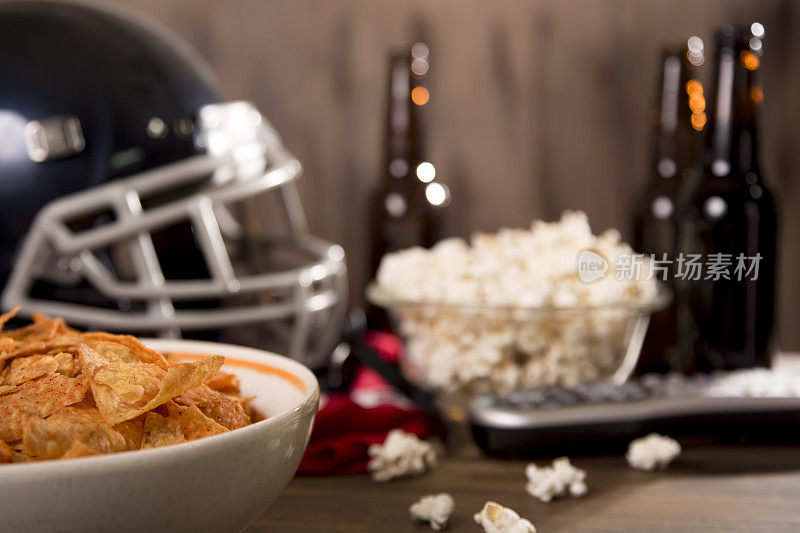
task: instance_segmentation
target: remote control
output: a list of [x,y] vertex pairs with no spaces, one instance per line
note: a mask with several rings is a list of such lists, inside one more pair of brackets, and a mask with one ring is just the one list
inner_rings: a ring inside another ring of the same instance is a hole
[[618,451],[634,439],[651,432],[665,433],[671,436],[702,435],[724,438],[759,440],[797,440],[800,436],[800,373],[765,369],[742,370],[685,376],[680,374],[646,375],[618,386],[605,383],[582,384],[571,388],[551,387],[515,391],[504,396],[485,395],[475,398],[469,406],[469,416],[475,442],[487,453],[493,455],[543,455],[573,453],[591,454]]

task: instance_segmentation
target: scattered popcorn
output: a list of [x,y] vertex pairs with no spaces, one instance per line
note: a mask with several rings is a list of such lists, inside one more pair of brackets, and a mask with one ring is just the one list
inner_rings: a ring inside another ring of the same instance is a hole
[[562,457],[554,460],[551,466],[539,467],[531,462],[526,468],[525,472],[528,479],[526,490],[529,494],[544,502],[549,502],[555,497],[561,497],[568,493],[574,497],[580,497],[585,495],[588,489],[585,480],[587,472],[573,466],[567,457]]
[[437,454],[433,445],[429,442],[420,440],[413,434],[407,433],[400,429],[393,429],[388,434],[383,444],[374,444],[369,447],[368,453],[371,458],[368,464],[368,469],[372,474],[372,478],[376,481],[387,481],[394,478],[420,475],[437,464]]
[[438,531],[446,528],[450,518],[454,514],[455,503],[451,495],[444,493],[424,496],[419,500],[411,505],[409,509],[412,519],[418,522],[429,522],[432,529]]
[[[405,338],[410,371],[426,386],[452,393],[461,391],[468,395],[492,392],[503,394],[519,388],[553,385],[572,386],[606,377],[617,369],[624,347],[631,313],[622,308],[610,308],[603,305],[645,303],[657,295],[657,282],[647,279],[648,263],[643,261],[640,280],[616,280],[617,256],[634,253],[615,229],[593,236],[585,213],[566,211],[558,223],[534,222],[530,230],[504,229],[495,234],[475,234],[469,243],[459,239],[444,240],[429,250],[417,247],[384,256],[377,274],[377,285],[392,295],[403,300],[451,305],[447,307],[408,307],[398,309],[401,331]],[[604,277],[588,284],[580,280],[576,266],[579,254],[589,249],[606,259],[609,269]],[[556,309],[574,306],[602,307],[581,312]],[[539,306],[557,308],[548,312],[525,309]],[[472,304],[474,312],[464,312]]]
[[491,501],[487,501],[481,511],[474,515],[475,522],[481,525],[486,533],[536,533],[536,529],[530,521],[522,518],[513,510]]
[[724,372],[716,375],[707,393],[708,396],[717,397],[740,397],[757,398],[780,397],[800,397],[800,375],[797,371],[760,368],[753,368]]
[[651,433],[645,437],[636,439],[629,444],[628,450],[626,456],[626,460],[631,467],[640,470],[652,471],[657,468],[662,469],[666,468],[681,452],[681,447],[679,443],[672,438],[655,433]]

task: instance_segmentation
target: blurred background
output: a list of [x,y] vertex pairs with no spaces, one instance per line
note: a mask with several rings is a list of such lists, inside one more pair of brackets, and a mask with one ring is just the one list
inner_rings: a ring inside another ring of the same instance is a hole
[[[212,64],[231,98],[252,100],[278,129],[287,147],[302,161],[306,172],[299,185],[313,233],[346,247],[353,305],[361,305],[368,275],[370,234],[367,223],[370,198],[382,177],[382,145],[386,99],[386,62],[389,51],[423,39],[431,47],[430,93],[427,122],[427,151],[440,176],[452,189],[453,201],[445,221],[447,235],[468,236],[475,231],[494,231],[503,226],[527,227],[534,218],[555,219],[565,208],[586,210],[595,232],[615,226],[630,240],[632,207],[650,175],[650,110],[656,98],[661,47],[683,43],[688,35],[702,36],[710,55],[712,28],[721,24],[760,21],[766,29],[762,75],[765,95],[762,118],[764,173],[775,189],[782,209],[778,281],[780,346],[786,350],[800,350],[800,329],[795,326],[800,309],[800,211],[800,151],[797,146],[800,127],[800,4],[787,0],[756,2],[729,0],[709,2],[600,0],[479,2],[475,1],[271,0],[123,0],[125,4],[149,14],[180,34]],[[252,204],[249,215],[255,220],[269,209]],[[708,81],[713,67],[707,62],[704,81]]]

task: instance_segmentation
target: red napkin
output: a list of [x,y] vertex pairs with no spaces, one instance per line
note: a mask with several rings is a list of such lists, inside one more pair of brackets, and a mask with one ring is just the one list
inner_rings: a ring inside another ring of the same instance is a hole
[[[428,415],[414,408],[404,406],[398,401],[393,401],[389,385],[376,373],[368,369],[361,369],[350,394],[330,395],[318,413],[307,450],[298,470],[299,474],[352,474],[365,472],[369,459],[367,451],[371,444],[382,443],[391,429],[400,428],[423,439],[428,438],[434,434],[435,430]],[[395,362],[402,356],[402,343],[394,335],[372,332],[363,339],[385,359]],[[374,392],[376,398],[382,398],[379,404],[368,408],[358,404],[350,397],[363,395],[365,391]]]

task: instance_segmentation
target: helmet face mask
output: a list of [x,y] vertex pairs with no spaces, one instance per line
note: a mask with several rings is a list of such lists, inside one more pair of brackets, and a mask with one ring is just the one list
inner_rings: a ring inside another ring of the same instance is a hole
[[[173,129],[193,138],[197,154],[185,157],[50,200],[39,210],[17,248],[11,273],[2,292],[2,306],[7,309],[19,305],[23,316],[37,311],[64,317],[70,324],[92,328],[176,336],[195,331],[225,328],[258,329],[269,323],[289,337],[283,352],[314,367],[323,364],[336,339],[346,303],[346,273],[343,248],[310,235],[295,182],[301,171],[300,163],[284,148],[276,132],[251,104],[244,102],[210,102],[196,109],[195,119],[170,122]],[[35,165],[60,164],[84,149],[73,140],[76,130],[82,134],[79,114],[63,119],[45,116],[27,117],[26,134],[28,156]],[[276,196],[287,230],[281,238],[257,238],[249,234],[237,217],[244,202],[264,193]],[[72,144],[48,158],[48,142],[62,134],[72,137]],[[154,115],[146,124],[147,134],[157,140],[169,126]],[[92,148],[91,126],[85,141],[87,149]],[[285,258],[279,266],[269,261],[276,256]]]

